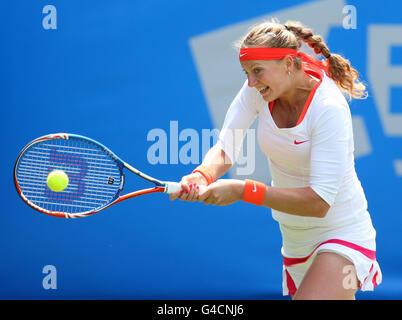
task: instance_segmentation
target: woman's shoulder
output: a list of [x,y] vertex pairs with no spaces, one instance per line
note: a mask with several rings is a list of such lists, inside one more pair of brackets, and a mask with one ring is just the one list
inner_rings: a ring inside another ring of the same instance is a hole
[[327,77],[322,80],[322,83],[320,87],[317,91],[311,106],[310,107],[310,125],[314,126],[320,124],[327,123],[327,121],[334,121],[343,123],[351,121],[351,114],[348,102],[346,98],[342,92],[333,80]]
[[320,86],[316,92],[314,101],[317,111],[327,111],[330,109],[336,109],[349,110],[349,104],[345,96],[335,82],[329,77],[325,76],[322,81]]

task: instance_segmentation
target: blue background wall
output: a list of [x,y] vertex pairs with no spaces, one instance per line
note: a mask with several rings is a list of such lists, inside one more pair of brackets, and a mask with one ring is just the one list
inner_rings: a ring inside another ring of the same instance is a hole
[[[48,133],[67,132],[82,134],[102,142],[129,163],[154,176],[166,180],[178,180],[193,169],[194,165],[175,164],[151,165],[147,158],[147,151],[151,144],[146,137],[151,129],[160,128],[169,133],[169,121],[178,121],[180,130],[187,128],[201,129],[213,127],[189,44],[191,37],[270,12],[311,1],[236,1],[230,0],[179,1],[32,1],[8,1],[0,2],[1,69],[0,78],[2,156],[0,160],[1,179],[0,250],[0,299],[281,299],[281,242],[279,230],[269,211],[240,203],[225,207],[206,206],[199,203],[171,202],[166,195],[152,195],[125,202],[88,218],[71,220],[59,219],[40,214],[23,203],[15,191],[12,178],[14,162],[21,148],[32,139]],[[395,168],[394,161],[402,158],[402,136],[386,134],[368,79],[367,34],[369,26],[380,24],[402,24],[402,3],[392,1],[348,1],[358,9],[358,27],[354,30],[332,28],[327,41],[332,51],[342,53],[353,62],[368,86],[370,96],[367,100],[351,102],[352,113],[364,118],[372,148],[371,153],[356,160],[356,167],[369,201],[369,208],[377,233],[377,254],[383,273],[383,283],[372,293],[357,294],[359,299],[400,299],[402,295],[402,246],[399,239],[402,229],[401,189],[402,179]],[[57,30],[46,30],[42,27],[43,7],[52,3],[57,9]],[[43,267],[51,264],[57,268],[57,290],[45,290],[42,285]],[[401,113],[402,98],[396,86],[391,97],[391,113]],[[391,50],[392,62],[396,67],[402,63],[402,49],[397,46]]]

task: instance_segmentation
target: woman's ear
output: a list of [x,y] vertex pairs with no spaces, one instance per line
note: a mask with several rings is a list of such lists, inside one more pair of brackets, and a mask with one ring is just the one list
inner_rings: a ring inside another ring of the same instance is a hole
[[294,62],[292,57],[288,55],[289,56],[287,56],[283,59],[285,64],[285,69],[286,73],[292,73],[294,70]]

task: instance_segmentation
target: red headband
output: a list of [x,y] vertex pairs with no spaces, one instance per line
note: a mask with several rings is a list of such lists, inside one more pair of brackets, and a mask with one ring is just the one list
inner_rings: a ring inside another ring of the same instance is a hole
[[240,61],[257,60],[279,60],[289,55],[294,58],[297,54],[297,52],[295,49],[283,48],[277,48],[257,47],[253,47],[251,48],[241,48],[239,53],[239,57]]
[[306,54],[302,52],[299,52],[294,49],[286,48],[280,48],[258,47],[253,47],[251,48],[241,48],[239,52],[239,61],[258,60],[279,60],[284,58],[287,56],[295,57],[299,57],[305,65],[313,69],[320,69],[325,71],[328,76],[328,71],[327,66],[322,63],[323,62],[310,55]]

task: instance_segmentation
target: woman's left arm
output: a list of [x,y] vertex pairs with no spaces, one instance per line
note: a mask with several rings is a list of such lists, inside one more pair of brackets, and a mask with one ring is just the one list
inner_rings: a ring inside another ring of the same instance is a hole
[[[279,211],[300,216],[313,217],[324,217],[329,209],[329,205],[309,187],[297,188],[282,188],[266,186],[262,206],[268,207]],[[222,205],[228,205],[243,199],[245,187],[245,180],[221,179],[212,184],[206,189],[200,192],[198,200],[207,204]]]

